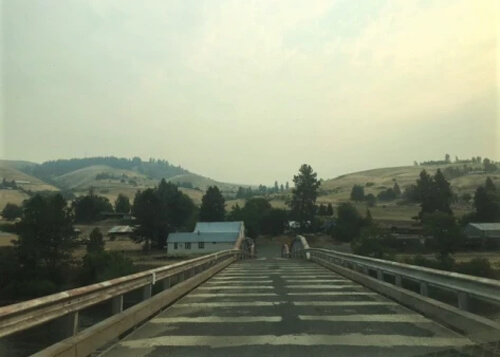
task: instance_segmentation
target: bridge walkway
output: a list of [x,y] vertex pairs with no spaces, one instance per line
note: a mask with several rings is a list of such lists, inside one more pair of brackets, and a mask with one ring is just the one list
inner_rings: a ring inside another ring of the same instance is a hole
[[473,343],[462,336],[432,321],[313,262],[275,258],[268,258],[263,260],[245,260],[234,263],[194,290],[166,310],[159,314],[102,354],[106,357],[203,356],[421,356],[470,356],[460,351]]

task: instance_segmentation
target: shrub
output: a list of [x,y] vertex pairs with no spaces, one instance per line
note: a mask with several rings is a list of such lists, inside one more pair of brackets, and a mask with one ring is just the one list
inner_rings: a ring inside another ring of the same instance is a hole
[[470,261],[458,264],[457,269],[459,273],[489,278],[494,278],[495,274],[490,262],[484,258],[475,258]]
[[13,220],[22,216],[23,212],[22,208],[17,205],[11,203],[7,203],[7,204],[2,211],[1,214],[5,219],[9,220]]
[[397,196],[397,193],[391,188],[389,188],[389,189],[381,191],[378,195],[378,199],[386,201],[394,200]]
[[89,253],[84,256],[79,280],[83,284],[89,284],[107,280],[135,273],[136,272],[136,268],[131,260],[118,252],[113,252],[102,251],[96,252]]
[[363,201],[365,197],[364,189],[363,186],[358,185],[354,185],[352,188],[350,196],[350,199],[353,201]]
[[365,225],[365,221],[354,206],[350,203],[343,203],[338,206],[337,212],[337,217],[336,224],[333,230],[333,235],[335,238],[345,242],[348,242],[359,237],[361,232],[361,228]]
[[57,292],[59,287],[51,281],[47,279],[31,279],[29,280],[13,280],[2,290],[1,295],[2,299],[19,299],[34,298],[51,294]]
[[365,201],[367,202],[367,206],[370,207],[374,207],[376,202],[376,200],[375,196],[371,193],[365,196]]

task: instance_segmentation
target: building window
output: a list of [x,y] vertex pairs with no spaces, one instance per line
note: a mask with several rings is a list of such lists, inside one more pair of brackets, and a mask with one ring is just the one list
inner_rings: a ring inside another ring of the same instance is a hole
[[174,249],[177,250],[178,248],[178,243],[174,243]]
[[185,243],[185,249],[191,249],[191,243]]
[[204,249],[204,242],[199,242],[198,245],[198,249]]

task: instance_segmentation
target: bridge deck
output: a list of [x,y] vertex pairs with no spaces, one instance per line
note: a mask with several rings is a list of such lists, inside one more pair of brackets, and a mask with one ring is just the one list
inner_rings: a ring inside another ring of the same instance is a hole
[[306,356],[418,356],[440,352],[439,356],[467,356],[456,351],[473,343],[454,332],[314,263],[292,260],[268,259],[255,261],[241,261],[230,266],[144,325],[104,353],[104,357],[159,356]]

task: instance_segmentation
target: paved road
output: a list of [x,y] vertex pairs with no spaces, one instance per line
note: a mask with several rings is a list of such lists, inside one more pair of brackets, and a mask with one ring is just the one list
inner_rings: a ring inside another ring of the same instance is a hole
[[429,320],[314,263],[267,257],[260,260],[238,262],[227,268],[137,330],[105,353],[105,357],[158,356],[378,356],[468,356],[457,351],[471,344],[469,340]]

